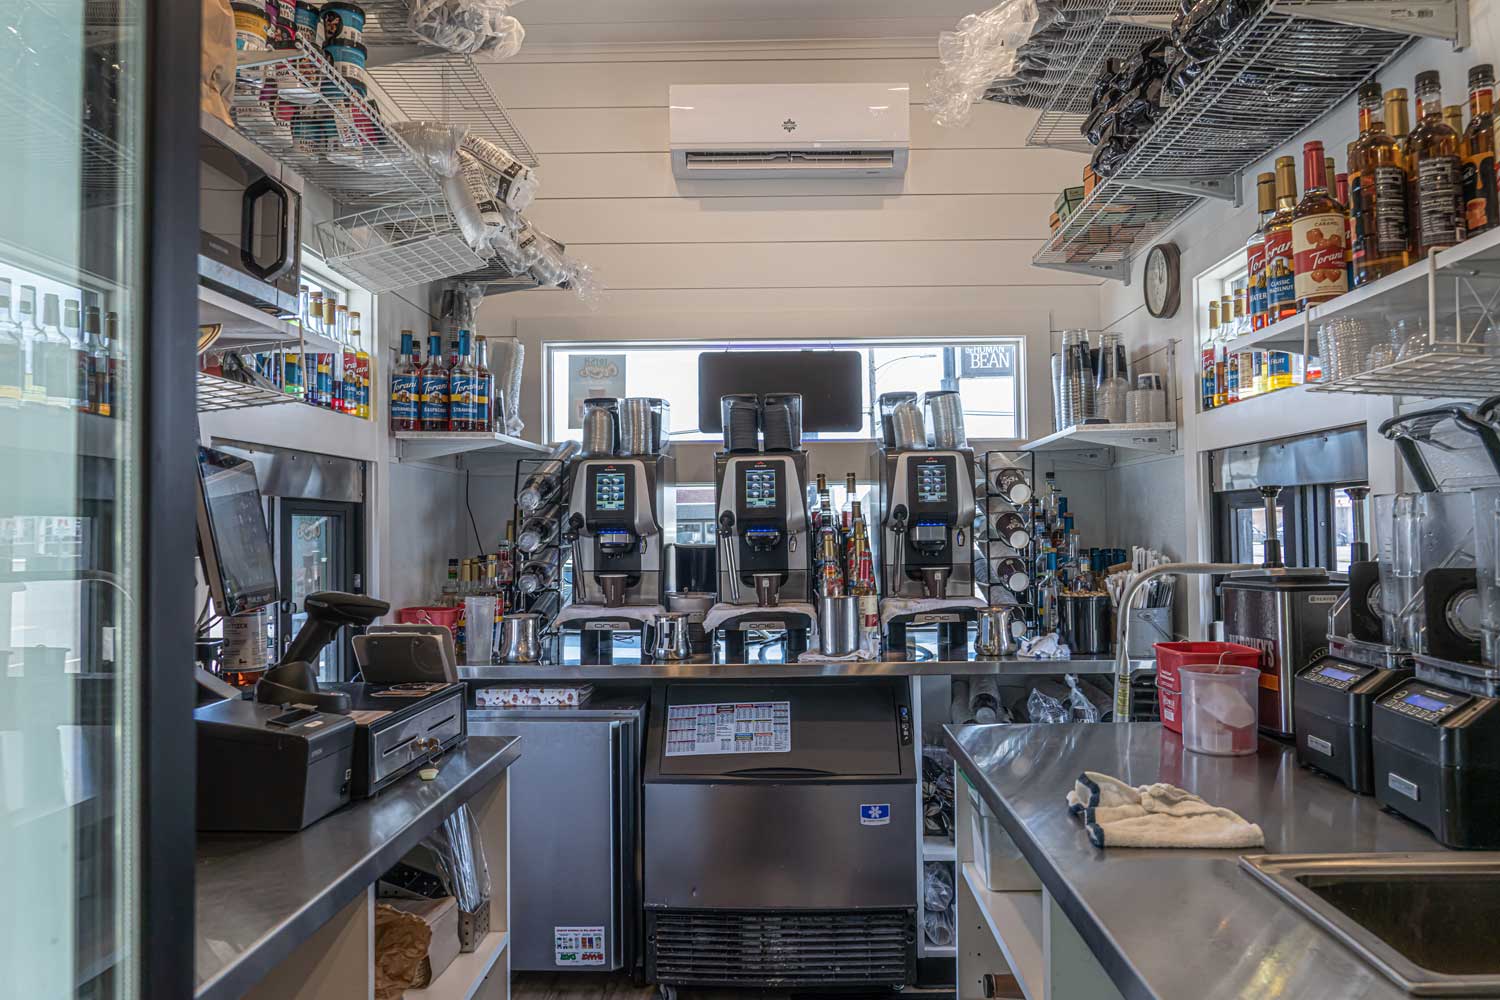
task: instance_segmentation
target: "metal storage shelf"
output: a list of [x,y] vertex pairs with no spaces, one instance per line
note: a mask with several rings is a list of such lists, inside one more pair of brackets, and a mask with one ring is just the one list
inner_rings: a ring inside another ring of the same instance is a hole
[[[355,206],[399,202],[439,194],[438,180],[410,147],[385,125],[386,119],[363,97],[358,96],[322,54],[299,40],[296,48],[241,54],[231,112],[238,130],[279,161],[344,204]],[[293,121],[279,118],[261,97],[264,88],[276,89],[279,81],[312,96]]]
[[442,52],[430,47],[432,54],[371,67],[368,72],[376,85],[411,118],[438,119],[467,128],[470,134],[483,138],[507,150],[526,166],[537,167],[536,156],[471,57]]
[[[1206,196],[1238,200],[1240,172],[1312,124],[1409,44],[1413,35],[1429,35],[1459,42],[1468,35],[1464,0],[1433,0],[1413,6],[1345,0],[1272,0],[1250,18],[1133,148],[1121,165],[1050,238],[1032,260],[1035,265],[1127,280],[1130,260]],[[1152,26],[1164,28],[1179,9],[1175,0],[1115,0],[1078,52],[1066,52],[1067,78],[1051,84],[1056,96],[1044,110],[1028,141],[1078,150],[1077,129],[1088,112],[1087,98],[1103,60],[1149,38]]]
[[393,205],[383,205],[318,224],[317,231],[323,256],[336,269],[358,280],[367,291],[379,293],[448,277],[481,267],[486,261],[468,245],[442,197],[431,194]]
[[1333,324],[1347,324],[1366,340],[1359,345],[1369,367],[1309,386],[1310,391],[1441,397],[1481,398],[1500,392],[1500,345],[1494,342],[1492,332],[1500,315],[1500,231],[1495,229],[1310,310],[1308,328],[1315,333]]
[[1195,206],[1200,199],[1192,195],[1164,192],[1114,181],[1103,181],[1051,236],[1033,258],[1033,265],[1100,276],[1128,282],[1131,261],[1139,250],[1150,245]]
[[203,372],[197,372],[196,378],[197,411],[201,413],[225,410],[240,409],[295,402],[296,398],[288,394],[241,383]]
[[1228,342],[1227,351],[1232,354],[1255,348],[1270,350],[1288,351],[1300,354],[1306,353],[1309,319],[1307,314],[1299,314],[1271,324],[1264,328],[1235,338]]

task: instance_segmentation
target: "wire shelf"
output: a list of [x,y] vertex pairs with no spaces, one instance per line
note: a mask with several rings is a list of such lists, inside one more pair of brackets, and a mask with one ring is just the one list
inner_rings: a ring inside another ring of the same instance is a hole
[[536,280],[525,273],[516,275],[503,261],[499,256],[475,270],[454,277],[455,281],[484,285],[485,295],[516,291],[530,290],[538,287]]
[[1308,19],[1281,12],[1273,2],[1243,25],[1220,57],[1212,62],[1142,138],[1113,177],[1118,180],[1216,178],[1238,173],[1317,121],[1410,43],[1411,35]]
[[[1092,153],[1093,148],[1080,130],[1091,112],[1094,84],[1106,58],[1129,59],[1147,43],[1162,35],[1166,25],[1150,23],[1152,15],[1143,8],[1160,8],[1168,25],[1178,6],[1173,0],[1117,0],[1103,4],[1097,18],[1080,18],[1080,25],[1066,32],[1041,79],[1027,85],[1027,104],[1043,110],[1028,136],[1028,144]],[[1082,0],[1091,9],[1100,9],[1100,0]]]
[[471,135],[483,138],[504,148],[526,166],[537,167],[536,156],[498,97],[483,76],[472,57],[441,52],[434,49],[435,53],[371,68],[369,72],[376,85],[410,117],[417,119],[437,119],[466,127]]
[[1033,259],[1034,265],[1121,279],[1128,278],[1130,262],[1139,250],[1148,246],[1194,207],[1201,200],[1197,196],[1153,190],[1106,180],[1099,184],[1084,203],[1056,230]]
[[[1127,280],[1130,261],[1194,207],[1203,196],[1237,197],[1239,172],[1286,142],[1326,113],[1409,44],[1411,36],[1401,32],[1299,17],[1297,11],[1329,16],[1344,4],[1284,0],[1266,4],[1235,33],[1222,55],[1210,63],[1134,147],[1117,170],[1053,234],[1033,259],[1034,265]],[[1052,84],[1056,93],[1031,133],[1030,143],[1078,149],[1078,130],[1088,113],[1093,84],[1105,59],[1127,55],[1170,22],[1178,7],[1174,0],[1117,0],[1078,53],[1066,53],[1067,79]]]
[[[248,54],[238,67],[231,113],[239,131],[277,160],[344,203],[357,206],[402,202],[439,192],[438,180],[406,143],[386,127],[384,118],[371,102],[358,95],[322,54],[298,39],[296,48]],[[278,93],[296,95],[301,101],[277,98]]]
[[1386,395],[1406,395],[1437,398],[1485,398],[1500,392],[1500,355],[1491,348],[1449,344],[1408,358],[1331,381],[1311,384],[1310,392],[1341,392]]
[[288,394],[238,382],[200,371],[196,375],[197,412],[207,412],[240,409],[295,402],[296,398]]
[[369,292],[380,293],[476,270],[487,263],[466,242],[441,196],[429,196],[390,206],[381,206],[320,223],[317,230],[323,255],[330,265],[360,282]]

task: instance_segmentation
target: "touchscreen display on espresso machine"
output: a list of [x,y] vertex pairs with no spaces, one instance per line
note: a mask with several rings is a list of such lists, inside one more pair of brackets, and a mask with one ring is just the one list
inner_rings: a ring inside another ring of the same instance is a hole
[[745,505],[747,509],[756,510],[775,509],[777,502],[777,474],[774,468],[766,469],[748,469],[745,474]]
[[597,512],[622,512],[625,508],[625,472],[600,471],[596,476],[595,483],[594,507]]

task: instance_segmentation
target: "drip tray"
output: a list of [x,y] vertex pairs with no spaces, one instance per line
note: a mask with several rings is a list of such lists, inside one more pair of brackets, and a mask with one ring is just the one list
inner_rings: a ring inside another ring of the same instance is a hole
[[1241,866],[1413,996],[1500,996],[1500,952],[1494,948],[1495,927],[1500,926],[1500,853],[1408,853],[1402,854],[1304,855],[1266,855],[1241,857]]

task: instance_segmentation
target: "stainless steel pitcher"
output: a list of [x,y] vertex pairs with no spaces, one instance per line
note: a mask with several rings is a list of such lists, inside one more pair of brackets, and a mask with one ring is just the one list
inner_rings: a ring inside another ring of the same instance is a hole
[[686,660],[691,656],[690,629],[690,616],[684,612],[665,612],[654,616],[652,629],[654,637],[652,649],[652,658],[658,662],[670,662]]
[[505,615],[500,622],[501,631],[500,660],[505,663],[537,663],[541,658],[542,653],[541,624],[542,616],[538,614],[519,613]]
[[978,611],[975,650],[976,655],[983,657],[997,657],[1013,655],[1019,650],[1019,640],[1025,635],[1026,625],[1019,607],[1012,606],[989,606]]

